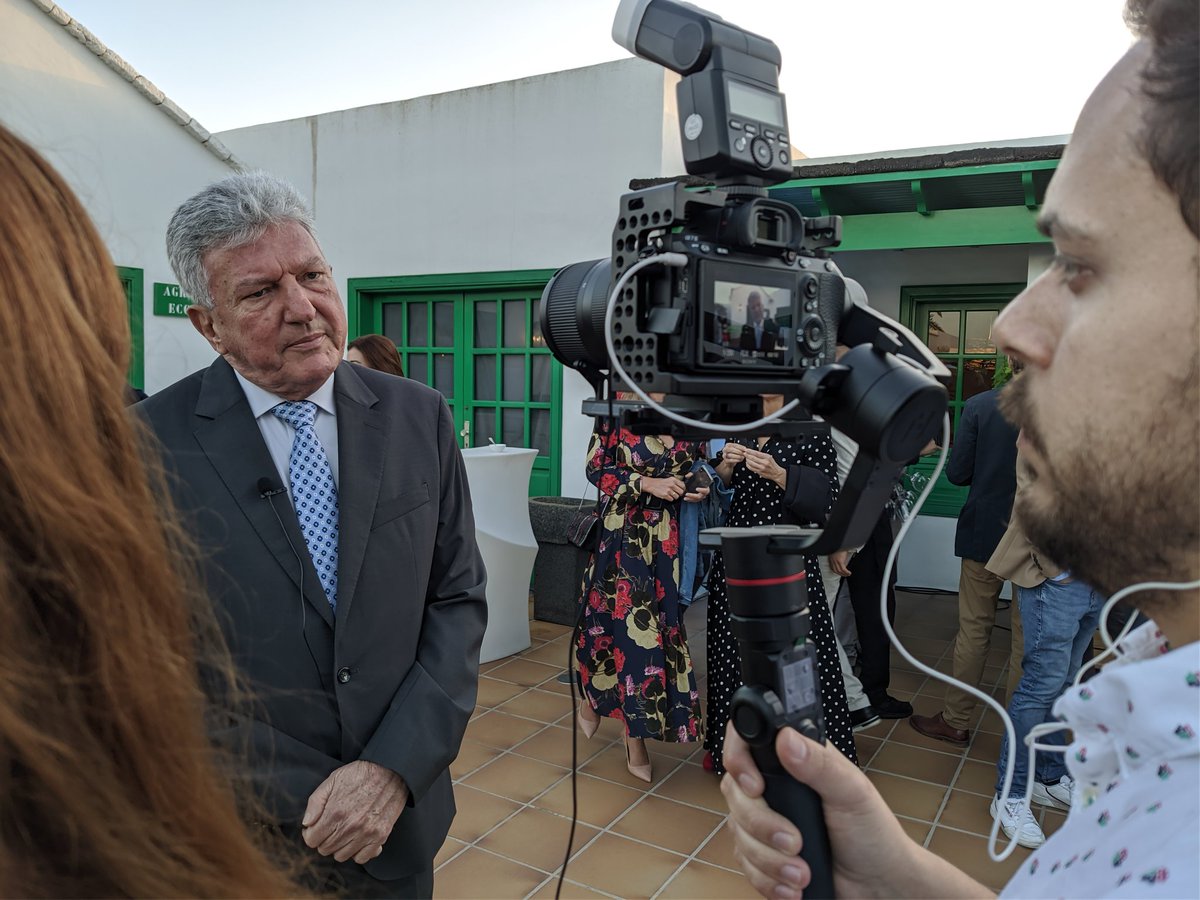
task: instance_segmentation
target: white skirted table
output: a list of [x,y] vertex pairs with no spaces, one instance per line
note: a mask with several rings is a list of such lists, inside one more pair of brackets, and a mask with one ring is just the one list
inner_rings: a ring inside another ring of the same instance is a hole
[[477,541],[488,575],[486,594],[489,618],[482,645],[481,662],[487,662],[522,651],[531,645],[528,604],[531,575],[538,548],[529,519],[528,494],[530,477],[537,450],[494,445],[463,450],[463,455],[473,504]]

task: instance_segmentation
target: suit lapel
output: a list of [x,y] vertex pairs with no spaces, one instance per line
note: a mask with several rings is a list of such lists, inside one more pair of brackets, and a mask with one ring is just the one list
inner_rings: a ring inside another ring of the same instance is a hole
[[335,375],[335,405],[337,410],[339,487],[338,617],[347,616],[353,602],[379,497],[388,441],[387,422],[379,405],[378,397],[359,378],[351,364],[342,362]]
[[285,497],[262,498],[257,481],[265,476],[277,481],[277,470],[233,370],[223,358],[217,360],[205,374],[196,407],[195,437],[235,502],[279,564],[299,588],[302,582],[304,597],[331,628],[334,624],[333,614],[311,561],[293,509]]

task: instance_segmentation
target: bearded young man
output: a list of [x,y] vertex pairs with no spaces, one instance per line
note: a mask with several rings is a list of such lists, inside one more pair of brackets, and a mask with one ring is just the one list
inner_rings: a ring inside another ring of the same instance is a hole
[[[1130,4],[1128,18],[1142,36],[1089,98],[1046,197],[1039,225],[1055,244],[1054,264],[998,318],[994,334],[1000,349],[1027,365],[1007,397],[1006,412],[1021,429],[1018,445],[1035,478],[1019,498],[1017,512],[1032,542],[1106,595],[1143,582],[1191,583],[1200,578],[1200,105],[1200,14],[1195,0],[1144,0]],[[1080,786],[1067,822],[1016,874],[1003,893],[1013,896],[1200,896],[1200,839],[1197,828],[1200,787],[1200,590],[1144,590],[1129,599],[1153,620],[1122,643],[1123,656],[1084,686],[1069,691],[1054,707],[1074,732],[1066,763]],[[908,838],[868,779],[832,748],[814,743],[787,728],[775,743],[780,760],[790,773],[820,793],[832,847],[835,891],[841,896],[990,897],[987,888]],[[723,790],[731,808],[738,858],[757,890],[774,899],[799,897],[810,879],[797,829],[762,801],[763,782],[742,740],[730,729]],[[1130,453],[1133,434],[1142,452]]]

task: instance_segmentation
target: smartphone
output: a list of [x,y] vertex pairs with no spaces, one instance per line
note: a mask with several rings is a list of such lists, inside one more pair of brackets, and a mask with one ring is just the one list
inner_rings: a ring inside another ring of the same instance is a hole
[[689,474],[684,483],[685,493],[691,493],[711,485],[713,479],[707,470],[699,469]]

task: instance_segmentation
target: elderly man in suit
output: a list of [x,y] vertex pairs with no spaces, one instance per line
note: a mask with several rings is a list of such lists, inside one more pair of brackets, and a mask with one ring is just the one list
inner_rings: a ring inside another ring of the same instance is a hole
[[756,290],[749,293],[746,304],[747,321],[742,329],[739,342],[740,349],[751,351],[771,351],[776,349],[779,333],[778,323],[773,319],[768,317],[761,292]]
[[267,811],[283,833],[312,848],[313,889],[362,896],[431,896],[433,860],[455,812],[448,766],[456,755],[476,697],[479,650],[486,619],[484,568],[476,546],[468,487],[448,408],[438,393],[417,383],[343,363],[346,316],[304,201],[290,185],[260,173],[230,176],[181,204],[168,227],[168,254],[183,289],[194,301],[188,316],[220,358],[136,407],[161,442],[176,504],[190,523],[206,564],[205,574],[239,672],[250,690],[253,706],[216,715],[218,736],[243,760]]
[[[970,486],[956,526],[955,554],[960,557],[959,628],[955,643],[953,669],[955,679],[977,687],[981,681],[1004,579],[987,570],[986,564],[1003,535],[1011,513],[1015,491],[1015,469],[1017,429],[1004,418],[998,408],[998,387],[971,397],[965,404],[946,467],[947,478],[954,484]],[[970,719],[978,701],[964,691],[951,686],[946,689],[944,710],[932,716],[912,715],[909,724],[923,735],[961,746],[968,744]],[[1019,618],[1014,612],[1011,667],[1019,666],[1021,645]]]

